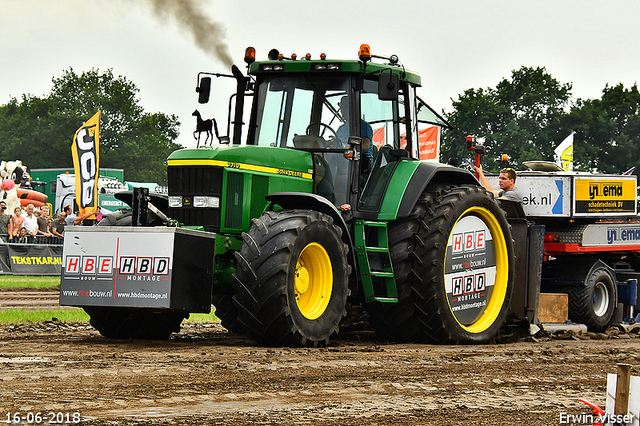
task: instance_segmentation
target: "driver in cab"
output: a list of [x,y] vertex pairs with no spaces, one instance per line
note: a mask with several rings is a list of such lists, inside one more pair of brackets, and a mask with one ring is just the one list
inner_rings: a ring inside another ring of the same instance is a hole
[[[368,158],[363,168],[365,170],[369,170],[373,162],[373,146],[372,142],[373,136],[373,130],[369,123],[363,119],[361,119],[361,135],[362,139],[361,146],[361,151],[363,158]],[[350,135],[349,128],[349,100],[347,96],[343,96],[339,103],[340,110],[345,121],[338,129],[336,133],[337,137],[339,138],[343,145],[347,142]]]

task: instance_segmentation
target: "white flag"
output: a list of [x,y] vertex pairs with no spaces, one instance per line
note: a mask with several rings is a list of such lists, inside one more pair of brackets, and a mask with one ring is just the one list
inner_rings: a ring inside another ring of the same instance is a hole
[[554,151],[556,156],[556,163],[562,167],[566,171],[573,171],[573,153],[574,131],[569,136],[562,141]]

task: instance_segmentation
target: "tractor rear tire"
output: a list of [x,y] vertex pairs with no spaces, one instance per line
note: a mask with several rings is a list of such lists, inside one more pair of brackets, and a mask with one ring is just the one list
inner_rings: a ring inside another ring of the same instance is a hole
[[429,186],[418,200],[411,215],[407,219],[391,224],[389,230],[389,243],[398,292],[398,303],[368,303],[371,324],[380,338],[390,341],[402,342],[409,341],[442,344],[462,344],[487,343],[497,334],[507,314],[513,288],[514,252],[509,226],[504,213],[490,193],[478,186],[467,185],[457,187]]
[[607,327],[614,313],[616,305],[616,294],[615,281],[609,272],[603,268],[597,268],[591,272],[585,281],[585,286],[566,286],[562,288],[562,291],[568,294],[569,310],[569,317],[573,322],[585,324],[590,331],[597,332],[603,332]]
[[216,317],[221,320],[221,325],[234,334],[238,334],[242,335],[245,334],[245,327],[238,321],[238,310],[233,301],[233,295],[227,294],[215,294],[213,297],[213,304],[216,308],[215,313]]
[[342,230],[334,224],[330,216],[312,210],[269,211],[253,221],[249,232],[242,234],[243,243],[240,251],[235,254],[237,262],[234,278],[236,289],[234,300],[239,311],[238,319],[246,327],[246,335],[262,344],[276,346],[315,346],[328,343],[330,336],[338,332],[340,320],[346,315],[346,301],[349,294],[348,277],[350,270],[347,260],[348,246],[341,240]]
[[85,307],[84,310],[90,317],[90,324],[104,337],[116,339],[137,339],[164,340],[168,339],[173,332],[179,332],[182,320],[189,317],[189,313],[164,311],[162,312],[157,312],[146,310],[118,309],[91,307]]

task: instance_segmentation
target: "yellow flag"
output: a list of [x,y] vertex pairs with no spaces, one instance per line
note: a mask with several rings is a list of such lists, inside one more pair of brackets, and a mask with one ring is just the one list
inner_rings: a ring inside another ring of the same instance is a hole
[[99,172],[99,126],[100,110],[94,116],[80,127],[75,134],[71,148],[74,166],[76,190],[76,202],[79,208],[80,215],[94,211],[98,205],[98,193],[97,188]]

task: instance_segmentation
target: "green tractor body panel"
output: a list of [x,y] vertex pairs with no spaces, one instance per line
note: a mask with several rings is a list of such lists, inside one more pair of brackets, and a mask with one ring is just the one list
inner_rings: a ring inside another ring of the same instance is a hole
[[168,158],[169,165],[196,165],[204,164],[242,170],[249,170],[268,174],[272,174],[310,179],[313,172],[313,166],[310,153],[301,151],[286,150],[270,147],[244,146],[220,146],[207,149],[184,149],[173,152]]
[[[172,153],[168,159],[169,196],[180,197],[181,207],[170,207],[170,214],[185,225],[196,225],[203,226],[204,230],[225,234],[238,234],[249,229],[251,218],[259,217],[267,206],[266,195],[276,192],[291,191],[309,193],[313,191],[313,167],[311,154],[303,151],[254,146],[226,146],[206,149],[184,149]],[[195,197],[208,197],[217,198],[216,207],[195,205]]]
[[379,221],[391,221],[396,219],[400,205],[404,197],[411,178],[418,168],[422,163],[418,161],[400,161],[397,166],[389,182],[387,189],[384,194],[380,211],[378,218]]

